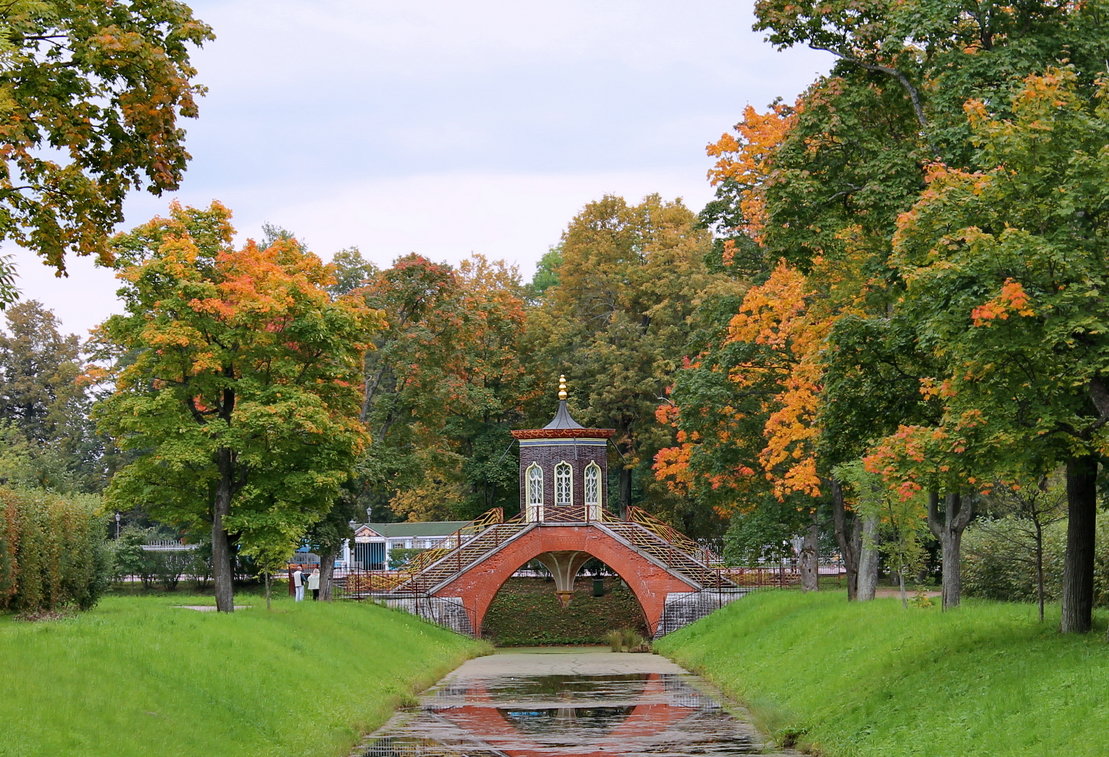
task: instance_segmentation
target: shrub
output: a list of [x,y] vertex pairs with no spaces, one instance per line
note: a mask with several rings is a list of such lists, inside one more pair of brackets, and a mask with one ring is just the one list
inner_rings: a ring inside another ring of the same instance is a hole
[[649,643],[636,630],[628,628],[609,631],[605,636],[605,641],[610,647],[613,652],[642,652],[649,651],[650,647]]
[[85,611],[94,606],[110,582],[110,561],[106,545],[106,521],[99,511],[99,500],[94,497],[80,495],[66,498],[42,492],[28,492],[0,489],[0,609],[11,609],[27,614],[50,612],[72,606]]
[[[1027,523],[1014,515],[1001,518],[977,522],[967,528],[962,541],[962,572],[963,588],[967,595],[1000,600],[1035,602],[1037,596],[1034,551],[1034,541],[1028,534]],[[1066,540],[1066,520],[1049,525],[1044,532],[1044,570],[1046,598],[1050,601],[1060,598]],[[1103,512],[1097,518],[1097,539],[1095,555],[1095,605],[1109,607],[1109,514]]]

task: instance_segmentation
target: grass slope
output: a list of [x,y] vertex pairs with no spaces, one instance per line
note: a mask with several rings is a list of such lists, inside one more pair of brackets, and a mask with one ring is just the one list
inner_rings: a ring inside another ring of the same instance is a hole
[[1104,640],[1104,618],[1099,618],[1101,631],[1082,638],[1057,634],[1058,617],[1037,624],[1033,606],[971,601],[955,612],[941,613],[937,608],[904,610],[895,599],[848,605],[841,593],[806,595],[795,592],[768,592],[750,596],[658,642],[655,649],[708,678],[749,707],[766,728],[781,739],[796,733],[819,754],[836,756],[954,755],[1103,757],[1109,754],[1109,647]]
[[0,723],[0,755],[182,755],[311,756],[348,754],[360,735],[385,721],[396,706],[484,646],[403,614],[367,604],[276,601],[268,613],[258,597],[255,608],[229,614],[201,613],[172,606],[186,603],[211,604],[211,599],[177,595],[166,597],[106,597],[92,612],[62,621],[27,623],[0,616]]

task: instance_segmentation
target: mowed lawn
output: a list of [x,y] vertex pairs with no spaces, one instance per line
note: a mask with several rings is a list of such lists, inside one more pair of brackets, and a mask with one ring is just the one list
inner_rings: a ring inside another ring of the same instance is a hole
[[271,612],[257,596],[244,600],[256,606],[233,614],[202,613],[173,606],[186,603],[213,604],[209,597],[105,597],[93,611],[66,620],[31,623],[0,617],[0,755],[137,755],[273,755],[281,757],[347,755],[360,736],[387,719],[395,707],[467,658],[485,651],[484,645],[427,624],[411,616],[367,604],[276,601]]
[[655,648],[709,679],[750,708],[765,727],[781,739],[796,735],[801,743],[828,757],[920,755],[935,756],[1104,757],[1109,754],[1109,646],[1105,639],[1105,613],[1098,614],[1095,633],[1085,636],[1058,635],[1058,614],[1039,625],[1033,606],[970,600],[955,612],[941,613],[938,608],[904,609],[895,598],[850,605],[841,592],[806,595],[796,592],[767,592],[742,599],[696,624],[664,638]]

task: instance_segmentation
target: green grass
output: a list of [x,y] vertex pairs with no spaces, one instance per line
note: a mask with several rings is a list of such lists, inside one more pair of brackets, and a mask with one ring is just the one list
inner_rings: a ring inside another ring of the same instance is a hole
[[818,753],[835,757],[917,755],[964,757],[969,755],[1099,757],[1109,754],[1109,645],[1105,641],[1105,616],[1098,616],[1098,629],[1087,637],[1061,636],[1056,632],[1058,616],[1038,624],[1033,606],[972,601],[953,612],[941,613],[938,608],[903,610],[896,599],[848,605],[842,593],[763,592],[744,599],[656,643],[655,649],[710,679],[725,692],[748,705],[763,726],[782,740],[793,734]]
[[173,607],[178,604],[212,604],[210,597],[163,595],[147,597],[106,597],[93,611],[66,620],[30,623],[0,615],[0,755],[167,755],[319,756],[348,754],[361,734],[378,726],[403,702],[466,658],[487,650],[486,646],[424,623],[411,616],[367,604],[276,601],[269,612],[260,597],[247,598],[256,607],[231,614],[203,613]]

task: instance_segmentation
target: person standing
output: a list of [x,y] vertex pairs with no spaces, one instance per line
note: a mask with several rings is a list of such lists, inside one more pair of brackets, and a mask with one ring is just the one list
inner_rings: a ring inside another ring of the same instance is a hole
[[311,591],[313,600],[317,601],[319,597],[320,585],[320,572],[318,567],[312,569],[312,572],[308,575],[307,582],[307,588]]
[[295,594],[295,601],[300,603],[304,598],[304,581],[305,575],[300,567],[299,567],[293,572],[292,577]]

